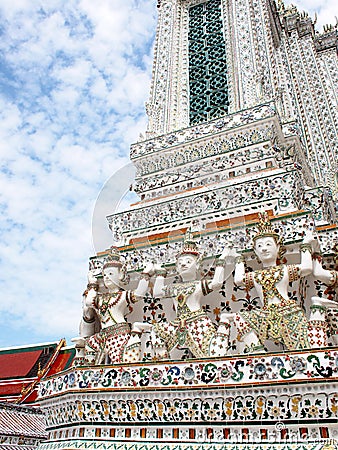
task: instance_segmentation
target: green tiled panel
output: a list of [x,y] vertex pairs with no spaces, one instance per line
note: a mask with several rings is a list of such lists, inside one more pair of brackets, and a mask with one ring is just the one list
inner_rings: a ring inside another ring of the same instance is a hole
[[197,124],[223,116],[228,113],[229,100],[228,95],[228,89],[226,55],[223,31],[221,9],[221,0],[211,0],[190,8],[189,13],[189,76],[190,98],[190,125]]

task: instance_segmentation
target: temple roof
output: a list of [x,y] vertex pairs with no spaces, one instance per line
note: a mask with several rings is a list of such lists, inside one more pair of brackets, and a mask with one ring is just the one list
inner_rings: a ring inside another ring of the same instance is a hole
[[6,403],[0,403],[0,436],[19,436],[44,439],[48,436],[45,430],[45,424],[44,415],[41,410],[31,407],[14,405]]
[[63,339],[59,342],[53,342],[0,349],[0,401],[23,403],[33,403],[36,399],[36,386],[39,381],[47,375],[52,375],[61,371],[69,367],[73,359],[75,352],[74,347],[66,347],[66,343]]
[[[30,372],[32,372],[40,358],[42,354],[43,349],[36,349],[32,351],[18,351],[14,353],[2,353],[0,350],[0,375],[1,379],[23,377],[29,376]],[[38,370],[34,370],[35,373]],[[55,345],[53,349],[54,351]]]

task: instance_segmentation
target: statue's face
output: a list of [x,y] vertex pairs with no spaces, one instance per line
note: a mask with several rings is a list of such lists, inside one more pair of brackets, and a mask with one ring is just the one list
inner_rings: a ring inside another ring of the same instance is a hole
[[187,254],[189,255],[182,255],[178,257],[176,265],[177,271],[179,275],[181,275],[185,273],[191,273],[196,274],[197,272],[197,258],[196,256]]
[[275,262],[278,256],[279,248],[279,246],[273,237],[267,236],[266,237],[258,238],[255,243],[255,252],[257,256],[262,262],[263,263],[271,262]]
[[120,281],[120,268],[118,267],[107,267],[102,271],[104,284],[108,289],[110,288],[119,285]]

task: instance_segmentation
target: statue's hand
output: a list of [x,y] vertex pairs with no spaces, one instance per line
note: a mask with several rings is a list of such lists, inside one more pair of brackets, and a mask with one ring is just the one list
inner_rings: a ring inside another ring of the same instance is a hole
[[314,242],[311,243],[313,251],[318,254],[322,253],[321,252],[321,249],[319,241],[315,236]]
[[156,272],[166,270],[161,264],[154,264],[154,272]]
[[97,291],[96,293],[95,289],[90,289],[85,298],[85,306],[88,307],[93,307],[94,305],[94,301],[97,295]]
[[230,263],[234,262],[237,257],[240,256],[236,249],[230,246],[225,246],[219,258],[220,260],[224,260],[229,263]]
[[309,244],[314,245],[316,241],[314,234],[312,231],[312,230],[307,229],[304,234],[303,241],[304,244]]
[[154,275],[157,277],[166,277],[167,273],[167,271],[164,267],[159,264],[154,264]]
[[152,261],[151,263],[147,263],[145,267],[142,272],[142,273],[147,274],[150,276],[152,276],[153,275],[155,270],[154,268],[154,264]]
[[97,281],[97,272],[96,270],[92,270],[90,271],[89,271],[87,275],[88,283],[97,283],[98,279]]

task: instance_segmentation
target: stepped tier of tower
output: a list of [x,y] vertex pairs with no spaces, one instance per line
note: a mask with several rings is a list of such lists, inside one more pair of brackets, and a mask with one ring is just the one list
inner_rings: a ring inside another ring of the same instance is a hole
[[116,241],[123,245],[133,242],[137,242],[138,238],[170,233],[177,229],[196,228],[207,229],[219,221],[243,219],[265,208],[273,211],[276,216],[306,210],[315,216],[316,224],[320,226],[332,224],[335,219],[333,202],[329,198],[325,199],[325,189],[315,186],[296,128],[282,126],[273,103],[269,103],[198,126],[185,129],[132,146],[131,155],[137,170],[134,190],[141,196],[141,201],[133,205],[130,210],[108,216],[108,221]]

